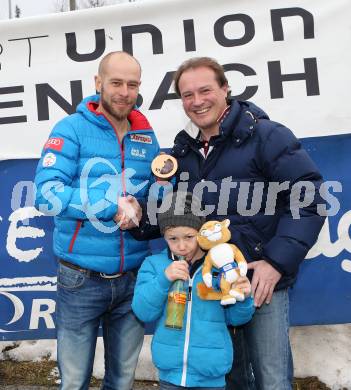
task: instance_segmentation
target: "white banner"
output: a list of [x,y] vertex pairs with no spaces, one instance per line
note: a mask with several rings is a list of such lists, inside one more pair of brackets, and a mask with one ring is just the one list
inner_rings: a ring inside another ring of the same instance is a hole
[[32,18],[0,22],[0,159],[38,158],[53,124],[73,110],[81,98],[94,93],[94,78],[100,58],[108,52],[123,49],[132,52],[140,62],[143,70],[141,92],[143,99],[141,110],[146,114],[154,128],[162,147],[171,147],[175,134],[186,124],[186,119],[170,85],[171,74],[184,59],[196,56],[212,56],[225,66],[233,95],[251,100],[265,109],[271,118],[290,127],[298,137],[305,137],[351,133],[351,85],[350,81],[351,57],[351,2],[347,0],[287,0],[283,2],[248,0],[161,0],[126,4]]

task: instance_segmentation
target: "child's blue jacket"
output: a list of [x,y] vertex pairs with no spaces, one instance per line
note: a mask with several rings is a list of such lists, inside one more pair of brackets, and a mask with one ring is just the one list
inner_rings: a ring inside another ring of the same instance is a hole
[[158,369],[160,379],[177,385],[191,387],[220,387],[225,385],[225,374],[231,369],[233,357],[232,343],[227,325],[238,325],[248,322],[254,313],[253,301],[251,298],[226,307],[222,306],[219,301],[208,301],[202,300],[197,296],[196,289],[197,284],[202,282],[202,265],[197,269],[189,282],[191,289],[191,300],[187,300],[183,329],[176,330],[165,327],[165,319],[168,291],[172,283],[166,277],[164,271],[171,262],[166,249],[163,252],[146,258],[139,271],[132,306],[137,317],[144,322],[157,321],[152,344],[152,356],[153,362]]

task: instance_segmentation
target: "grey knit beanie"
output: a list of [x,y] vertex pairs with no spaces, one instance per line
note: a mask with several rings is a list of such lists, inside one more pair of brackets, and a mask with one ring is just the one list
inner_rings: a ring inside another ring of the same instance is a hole
[[164,197],[160,210],[157,216],[159,226],[161,234],[163,235],[167,227],[187,226],[199,230],[201,226],[205,223],[205,217],[199,214],[203,213],[201,210],[201,201],[194,195],[188,192],[177,191],[179,192],[171,192]]

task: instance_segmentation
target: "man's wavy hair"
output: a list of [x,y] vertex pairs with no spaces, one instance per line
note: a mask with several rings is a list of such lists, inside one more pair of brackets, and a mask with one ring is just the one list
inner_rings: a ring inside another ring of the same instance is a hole
[[[179,81],[182,74],[186,71],[190,69],[195,69],[201,67],[206,67],[211,69],[214,71],[216,79],[220,87],[222,87],[226,85],[229,86],[228,81],[225,75],[223,67],[215,60],[210,57],[194,57],[182,63],[174,74],[173,78],[175,90],[178,96],[181,97],[179,86]],[[228,88],[228,94],[227,98],[231,97],[230,96],[231,92]]]

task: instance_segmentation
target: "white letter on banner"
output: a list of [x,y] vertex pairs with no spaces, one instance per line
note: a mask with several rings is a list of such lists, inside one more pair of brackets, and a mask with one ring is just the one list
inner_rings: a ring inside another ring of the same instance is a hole
[[26,220],[30,218],[38,217],[44,215],[33,207],[26,207],[15,210],[9,217],[10,225],[8,232],[6,248],[10,256],[16,259],[21,262],[29,262],[33,260],[38,257],[41,252],[44,251],[42,247],[24,251],[16,247],[16,240],[19,238],[36,238],[45,236],[44,230],[29,226],[17,226],[18,222]]
[[329,219],[327,218],[319,234],[317,242],[315,244],[306,255],[306,259],[314,258],[322,254],[327,257],[332,258],[338,256],[344,249],[350,253],[351,253],[351,239],[349,234],[349,230],[351,225],[351,211],[347,211],[341,218],[338,224],[337,231],[338,238],[335,242],[331,242],[329,223]]
[[[31,314],[29,329],[39,329],[39,318],[43,318],[48,329],[52,329],[55,328],[54,322],[52,316],[55,311],[55,307],[56,303],[53,299],[33,299]],[[41,306],[45,306],[45,310],[41,310]]]

